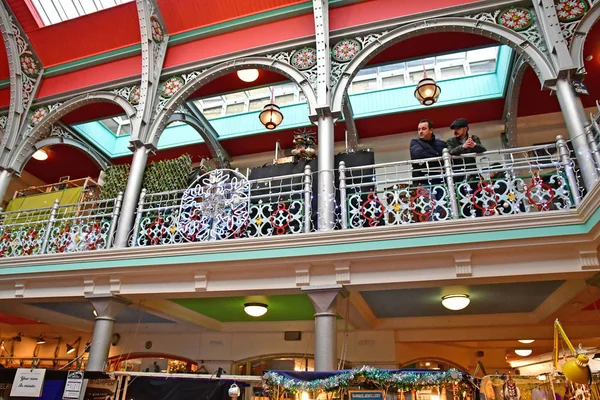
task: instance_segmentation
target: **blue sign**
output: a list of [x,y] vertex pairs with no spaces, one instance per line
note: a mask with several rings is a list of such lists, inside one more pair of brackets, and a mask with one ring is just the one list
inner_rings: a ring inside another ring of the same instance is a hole
[[572,85],[576,93],[580,95],[588,95],[590,94],[584,82],[580,81],[573,80],[572,83]]
[[385,390],[349,390],[349,400],[385,400]]

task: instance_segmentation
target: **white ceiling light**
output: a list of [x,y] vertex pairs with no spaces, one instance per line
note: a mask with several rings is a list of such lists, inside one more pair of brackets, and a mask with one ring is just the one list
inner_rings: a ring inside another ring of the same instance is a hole
[[532,354],[532,350],[530,349],[516,349],[515,352],[518,355],[524,357],[528,356]]
[[245,303],[244,306],[244,311],[249,315],[253,317],[259,317],[267,313],[267,305],[263,303]]
[[245,69],[243,70],[238,70],[237,73],[239,79],[245,82],[251,82],[255,81],[258,77],[260,72],[256,69]]
[[467,307],[470,303],[470,297],[466,294],[449,294],[451,295],[446,295],[442,297],[442,305],[446,308],[450,310],[456,311],[461,310]]
[[521,339],[517,341],[521,342],[519,343],[528,344],[532,343],[536,340],[528,339]]
[[48,157],[48,155],[46,151],[42,149],[38,149],[32,156],[33,158],[37,160],[42,161],[46,160]]

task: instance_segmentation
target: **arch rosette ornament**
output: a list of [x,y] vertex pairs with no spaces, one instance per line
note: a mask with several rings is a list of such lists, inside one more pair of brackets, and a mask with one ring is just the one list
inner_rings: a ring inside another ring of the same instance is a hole
[[236,171],[224,169],[218,169],[205,174],[198,178],[183,194],[180,209],[180,216],[177,229],[186,240],[193,242],[212,241],[226,239],[238,234],[247,226],[249,217],[250,184],[244,176]]

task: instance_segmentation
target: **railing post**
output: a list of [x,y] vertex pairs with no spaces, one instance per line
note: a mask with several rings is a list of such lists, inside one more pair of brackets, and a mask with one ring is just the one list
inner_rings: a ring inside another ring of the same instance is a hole
[[60,200],[56,199],[53,204],[48,223],[47,222],[46,230],[44,234],[40,251],[40,254],[45,254],[46,252],[48,243],[52,228],[53,228],[56,218],[57,211],[59,206],[59,201]]
[[573,168],[573,162],[570,157],[568,147],[564,139],[560,134],[556,138],[556,142],[558,151],[561,158],[561,162],[565,169],[565,173],[566,173],[570,191],[576,206],[580,206],[581,200],[579,189],[576,178]]
[[341,223],[342,229],[348,229],[347,207],[346,200],[347,192],[346,175],[345,177],[346,170],[345,161],[340,161],[339,166],[339,181],[340,201],[341,219]]
[[591,153],[595,162],[597,169],[600,169],[600,154],[598,146],[594,133],[594,129],[596,129],[596,124],[594,120],[592,120],[592,124],[586,128],[586,134]]
[[306,164],[304,171],[304,198],[305,208],[304,225],[305,233],[311,232],[312,218],[312,181],[311,168],[309,164]]
[[135,247],[137,244],[137,238],[139,231],[139,227],[141,220],[143,212],[143,208],[146,194],[148,194],[146,188],[142,189],[138,203],[135,220],[133,228],[132,239],[131,237],[130,247]]
[[458,205],[454,183],[452,165],[451,157],[449,151],[445,148],[443,151],[442,156],[444,165],[445,177],[451,209],[453,219],[458,219],[459,217]]
[[114,238],[114,234],[118,220],[118,215],[119,217],[123,196],[123,192],[119,192],[119,193],[116,199],[115,204],[112,215],[111,225],[109,230],[107,246],[106,248],[111,248]]

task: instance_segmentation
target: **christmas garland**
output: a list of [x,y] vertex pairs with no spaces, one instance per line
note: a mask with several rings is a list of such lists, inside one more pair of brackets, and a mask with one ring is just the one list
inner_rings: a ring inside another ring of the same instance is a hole
[[417,390],[459,383],[462,378],[462,373],[455,369],[444,371],[394,371],[364,366],[358,369],[351,370],[322,379],[310,381],[304,381],[290,378],[273,371],[266,372],[263,377],[263,386],[268,391],[273,391],[278,388],[290,393],[319,390],[329,392],[358,385],[359,381],[371,383],[385,389],[395,389],[403,391]]

